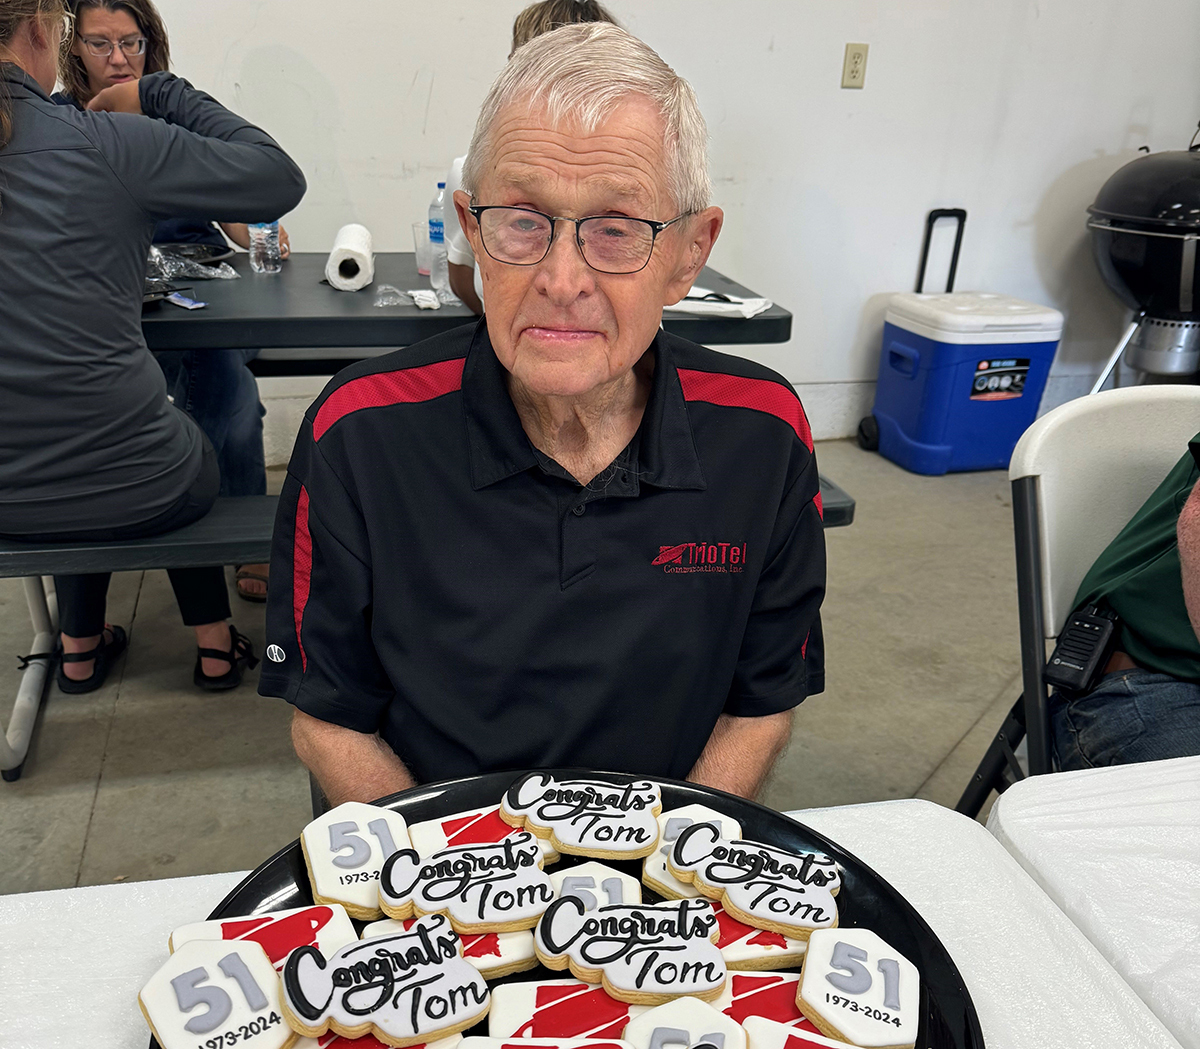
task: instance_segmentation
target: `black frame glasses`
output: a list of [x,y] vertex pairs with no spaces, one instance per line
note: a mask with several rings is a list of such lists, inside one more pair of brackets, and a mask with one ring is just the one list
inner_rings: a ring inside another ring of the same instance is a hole
[[[585,263],[594,271],[610,274],[630,274],[639,272],[648,265],[659,233],[692,213],[685,212],[668,221],[660,221],[623,216],[599,215],[577,218],[554,216],[529,208],[498,205],[472,205],[466,209],[476,218],[484,249],[490,257],[503,264],[521,266],[539,265],[546,258],[553,244],[558,221],[574,222],[576,245]],[[519,261],[496,254],[493,248],[500,250],[495,244],[489,245],[482,216],[486,213],[499,211],[523,213],[547,220],[551,227],[545,243],[545,248],[539,258]],[[642,259],[640,250],[635,257],[642,260],[635,266],[631,260],[628,268],[607,268],[612,263],[599,265],[588,256],[588,241],[585,235],[585,224],[595,223],[587,229],[600,231],[607,222],[611,228],[614,222],[638,224],[649,229],[650,238]]]

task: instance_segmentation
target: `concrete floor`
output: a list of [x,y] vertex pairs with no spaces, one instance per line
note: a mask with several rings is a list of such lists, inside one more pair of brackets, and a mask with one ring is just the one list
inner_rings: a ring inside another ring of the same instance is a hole
[[[1019,690],[1019,654],[1008,484],[1004,471],[931,478],[914,476],[845,440],[818,444],[820,467],[858,500],[853,526],[827,531],[830,583],[824,611],[828,691],[805,702],[797,714],[792,744],[766,787],[764,801],[780,810],[918,796],[952,807]],[[307,775],[289,746],[287,704],[256,695],[257,671],[230,695],[199,694],[190,683],[195,642],[179,621],[164,572],[115,576],[110,593],[110,620],[129,626],[132,646],[101,691],[71,698],[51,687],[21,780],[0,785],[0,894],[251,868],[296,837],[310,816]],[[0,652],[26,654],[31,634],[19,580],[0,580]],[[235,622],[262,647],[262,607],[235,600]],[[0,715],[6,724],[19,679],[14,660],[5,660],[0,672]]]

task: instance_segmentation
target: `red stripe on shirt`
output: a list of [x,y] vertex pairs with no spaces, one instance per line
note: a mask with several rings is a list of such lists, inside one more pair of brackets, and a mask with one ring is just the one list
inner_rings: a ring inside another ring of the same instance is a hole
[[813,501],[816,506],[818,514],[823,520],[823,504],[821,492],[819,490]]
[[790,425],[807,448],[812,452],[813,444],[810,428],[800,403],[795,394],[775,381],[685,369],[677,369],[686,400],[707,402],[725,406],[743,407],[774,415]]
[[312,544],[308,521],[309,507],[309,494],[302,484],[298,495],[296,511],[293,557],[293,609],[296,638],[298,643],[302,664],[302,671],[306,671],[307,661],[301,634],[301,629],[304,612],[310,592],[312,563]]
[[346,415],[365,408],[379,407],[402,403],[414,403],[430,400],[460,389],[465,358],[458,358],[417,367],[368,375],[349,381],[334,391],[319,408],[313,423],[314,440],[319,441],[329,428]]

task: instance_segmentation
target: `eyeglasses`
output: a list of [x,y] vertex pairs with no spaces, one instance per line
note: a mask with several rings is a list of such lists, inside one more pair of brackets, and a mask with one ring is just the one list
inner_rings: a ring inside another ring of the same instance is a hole
[[99,38],[79,38],[89,53],[95,57],[109,57],[117,46],[127,58],[143,55],[146,49],[147,41],[145,37],[127,37],[119,41],[115,41]]
[[546,214],[522,207],[473,205],[467,209],[477,220],[484,249],[490,257],[502,263],[525,266],[537,265],[547,256],[553,241],[556,223],[562,221],[574,223],[576,243],[586,264],[595,271],[611,274],[629,274],[642,270],[649,262],[658,233],[691,214],[685,213],[665,222],[619,216],[590,216],[576,219]]

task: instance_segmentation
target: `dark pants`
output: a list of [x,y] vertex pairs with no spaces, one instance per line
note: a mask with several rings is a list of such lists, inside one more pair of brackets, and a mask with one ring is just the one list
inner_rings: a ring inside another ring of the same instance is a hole
[[258,349],[202,349],[178,351],[158,351],[154,355],[163,373],[175,406],[187,412],[201,428],[214,447],[221,477],[219,494],[223,496],[262,495],[266,493],[266,482],[262,419],[265,411],[259,399],[257,383],[247,365],[258,353]]
[[[110,529],[22,536],[25,541],[50,542],[79,542],[136,539],[170,532],[201,518],[211,509],[220,488],[220,476],[215,452],[205,439],[201,470],[193,484],[167,510],[146,522]],[[80,575],[55,576],[60,629],[70,637],[88,637],[99,635],[104,628],[107,593],[111,572]],[[171,569],[168,573],[185,626],[194,626],[221,621],[231,616],[223,567],[214,567]]]

